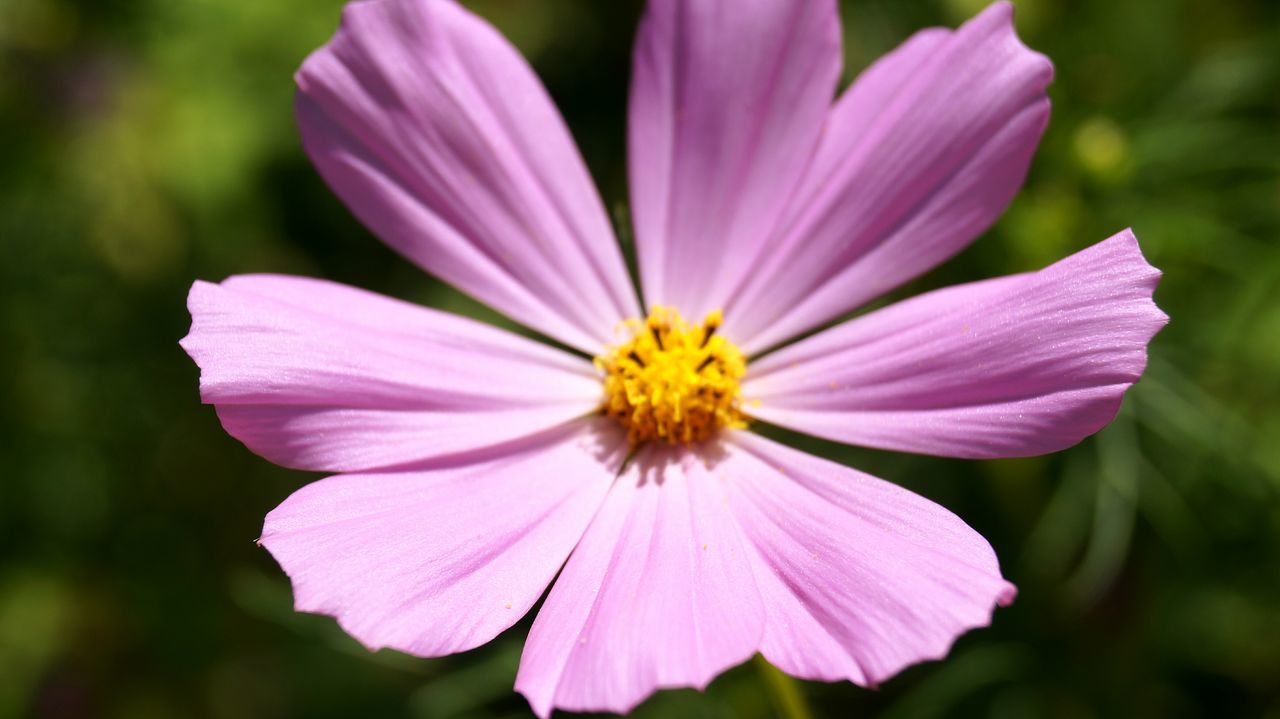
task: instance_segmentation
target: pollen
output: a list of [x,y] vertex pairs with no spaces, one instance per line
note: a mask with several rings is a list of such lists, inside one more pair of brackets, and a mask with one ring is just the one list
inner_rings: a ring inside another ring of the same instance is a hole
[[722,322],[722,312],[714,311],[700,324],[688,324],[674,308],[657,306],[644,320],[632,319],[624,324],[632,333],[631,340],[613,347],[593,361],[603,373],[605,396],[600,413],[617,418],[626,429],[632,447],[653,439],[672,444],[690,444],[705,440],[722,427],[743,428],[748,420],[741,410],[739,384],[746,371],[746,360],[738,347],[717,332]]

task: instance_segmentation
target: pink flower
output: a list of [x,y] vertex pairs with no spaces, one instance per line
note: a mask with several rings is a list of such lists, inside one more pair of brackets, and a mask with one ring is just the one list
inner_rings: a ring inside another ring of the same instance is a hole
[[627,711],[659,687],[704,686],[717,674],[759,652],[790,675],[874,685],[912,663],[942,657],[959,634],[989,623],[994,608],[1015,596],[987,542],[949,511],[891,484],[751,433],[752,418],[856,445],[968,458],[1027,456],[1069,447],[1108,423],[1145,366],[1147,342],[1167,320],[1150,299],[1158,278],[1128,230],[1038,272],[947,288],[867,314],[757,358],[761,352],[848,312],[956,254],[994,221],[1019,187],[1048,118],[1051,64],[1017,40],[1008,3],[996,4],[957,30],[925,29],[871,67],[832,104],[841,62],[839,19],[832,0],[650,0],[636,43],[629,124],[631,198],[647,319],[588,173],[548,96],[519,54],[486,23],[447,0],[366,0],[348,5],[339,31],[298,72],[297,112],[306,149],[329,184],[365,225],[421,267],[594,361],[469,320],[318,280],[258,274],[192,286],[193,327],[182,344],[201,368],[201,399],[215,405],[224,427],[253,451],[287,467],[339,473],[300,489],[267,516],[261,541],[291,577],[298,610],[329,614],[363,644],[435,657],[480,646],[521,619],[556,577],[525,646],[516,686],[544,718],[555,708]]

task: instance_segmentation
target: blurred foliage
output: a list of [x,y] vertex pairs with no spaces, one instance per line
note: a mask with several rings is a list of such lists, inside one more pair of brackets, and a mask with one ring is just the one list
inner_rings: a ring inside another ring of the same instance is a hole
[[[254,543],[264,513],[311,477],[258,460],[225,434],[196,394],[197,370],[175,344],[190,323],[183,302],[191,280],[265,271],[319,276],[499,321],[476,304],[425,277],[369,236],[329,193],[302,155],[291,117],[292,72],[336,27],[340,0],[0,0],[0,612],[0,717],[501,717],[527,714],[510,688],[528,620],[480,651],[436,661],[363,651],[327,618],[293,614],[285,577]],[[788,680],[759,662],[731,670],[706,692],[663,692],[635,712],[641,717],[791,716],[1280,716],[1280,149],[1280,3],[1264,0],[1019,0],[1018,24],[1026,41],[1055,60],[1054,117],[1025,189],[999,225],[957,259],[898,294],[1042,266],[1132,224],[1164,278],[1156,299],[1173,320],[1152,346],[1151,366],[1113,426],[1068,452],[1036,459],[967,463],[866,451],[791,437],[793,441],[913,488],[953,509],[991,540],[1021,595],[988,629],[962,637],[948,661],[914,667],[877,690]],[[473,4],[525,51],[562,108],[609,203],[625,202],[624,131],[629,49],[639,2],[489,0]],[[985,0],[855,0],[843,7],[848,77],[921,26],[960,23]]]

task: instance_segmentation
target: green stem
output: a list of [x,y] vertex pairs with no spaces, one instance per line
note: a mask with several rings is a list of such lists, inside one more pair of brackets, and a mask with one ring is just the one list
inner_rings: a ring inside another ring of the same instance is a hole
[[812,714],[799,683],[771,664],[762,655],[755,655],[754,662],[757,670],[763,681],[770,698],[780,716],[784,719],[812,719]]

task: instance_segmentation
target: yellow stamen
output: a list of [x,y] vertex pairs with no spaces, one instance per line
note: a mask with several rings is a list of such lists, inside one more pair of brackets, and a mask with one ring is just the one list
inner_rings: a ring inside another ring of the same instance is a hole
[[746,361],[740,350],[717,332],[722,320],[722,313],[717,310],[709,314],[701,325],[688,325],[675,308],[655,307],[645,320],[631,319],[625,324],[634,334],[628,342],[611,348],[593,361],[604,374],[605,398],[600,412],[617,418],[627,429],[629,440],[633,446],[649,440],[659,440],[674,444],[687,444],[705,440],[720,427],[744,428],[748,420],[740,410],[739,384],[746,371]]

